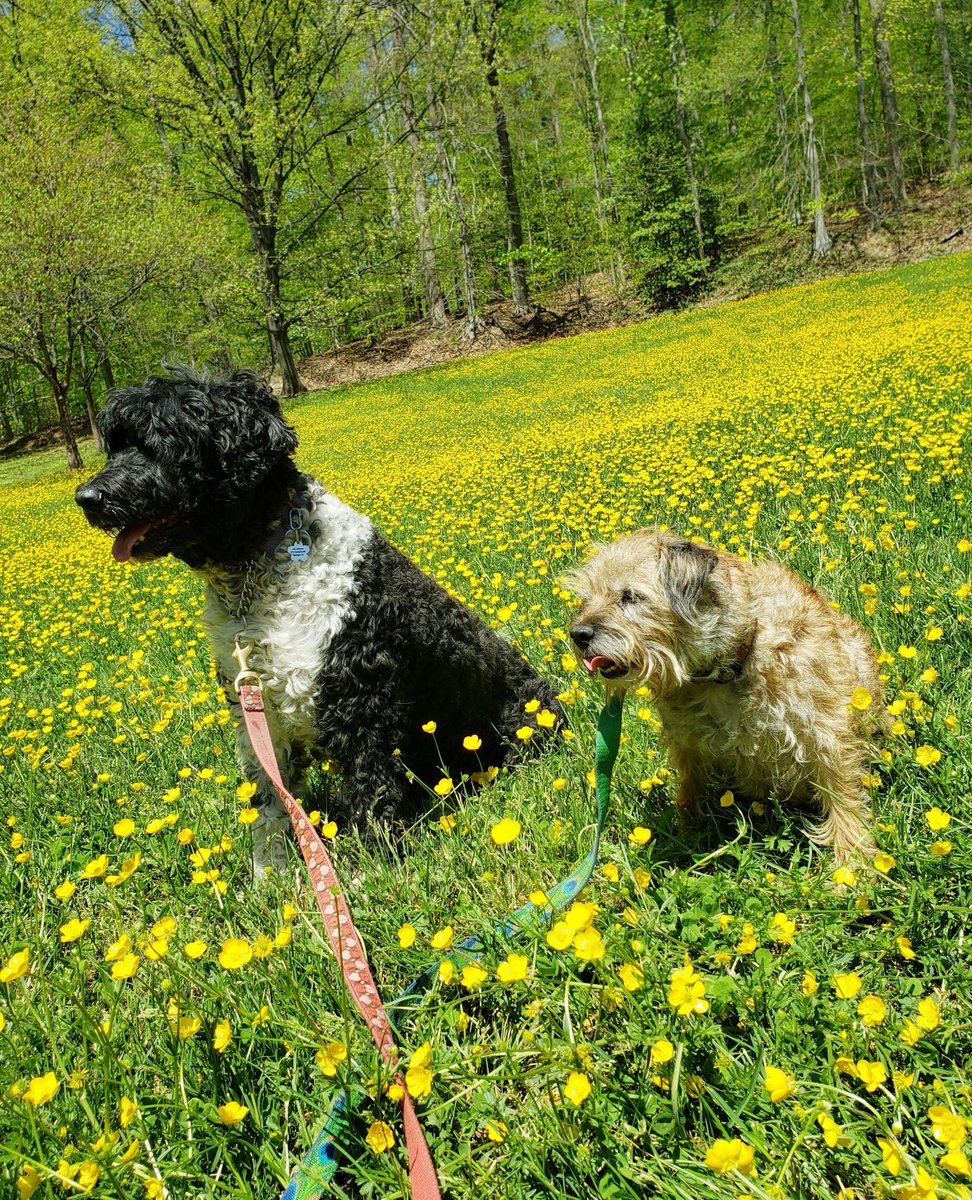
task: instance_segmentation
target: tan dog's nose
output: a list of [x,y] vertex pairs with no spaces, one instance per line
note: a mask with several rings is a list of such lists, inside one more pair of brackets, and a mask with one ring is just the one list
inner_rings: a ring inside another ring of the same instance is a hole
[[583,650],[587,648],[595,635],[595,631],[594,626],[587,624],[577,624],[571,628],[570,633],[571,638],[578,647]]

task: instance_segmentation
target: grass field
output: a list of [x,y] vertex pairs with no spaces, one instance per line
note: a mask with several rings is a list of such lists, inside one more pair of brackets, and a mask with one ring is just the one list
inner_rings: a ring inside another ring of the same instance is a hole
[[[885,678],[894,734],[871,768],[880,852],[871,867],[838,878],[791,811],[718,802],[696,838],[678,836],[650,696],[631,697],[602,865],[564,935],[491,946],[480,974],[441,978],[401,1031],[406,1059],[429,1043],[430,1062],[412,1076],[445,1195],[458,1198],[634,1197],[972,1197],[972,1029],[970,776],[972,536],[965,449],[972,422],[972,255],[792,291],[302,399],[288,410],[301,436],[299,460],[521,648],[564,691],[573,737],[473,797],[458,789],[393,848],[361,844],[338,826],[333,850],[385,998],[445,958],[442,944],[490,927],[533,891],[551,886],[588,847],[594,817],[590,773],[599,693],[573,666],[565,634],[571,604],[558,579],[593,543],[656,521],[748,556],[774,555],[808,576],[872,631]],[[229,712],[197,625],[202,589],[179,563],[119,567],[71,503],[73,487],[54,455],[3,468],[0,498],[0,816],[5,822],[0,879],[0,1190],[4,1196],[276,1197],[341,1086],[351,1094],[352,1132],[338,1194],[391,1198],[407,1194],[399,1116],[362,1027],[339,990],[308,893],[291,878],[251,887]],[[331,779],[315,783],[322,823],[334,817]],[[522,827],[514,841],[498,846],[490,830],[507,816]]]

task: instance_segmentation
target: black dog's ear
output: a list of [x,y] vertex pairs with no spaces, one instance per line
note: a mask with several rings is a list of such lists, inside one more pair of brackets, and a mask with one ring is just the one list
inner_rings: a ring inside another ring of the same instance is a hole
[[247,369],[239,369],[222,379],[215,381],[218,386],[225,387],[227,391],[234,393],[253,403],[279,415],[281,410],[279,404],[268,383],[255,371]]
[[286,423],[279,411],[275,414],[269,414],[265,427],[266,435],[266,445],[271,454],[278,456],[282,454],[289,456],[293,455],[297,448],[298,442],[297,433]]
[[292,455],[296,450],[298,443],[296,432],[284,421],[280,405],[266,381],[255,371],[242,369],[234,372],[225,380],[220,382],[226,386],[228,392],[263,410],[265,419],[259,423],[258,436],[269,454],[275,457],[281,454]]
[[710,575],[718,563],[718,554],[710,548],[679,538],[671,538],[664,541],[661,557],[661,568],[662,580],[669,603],[676,615],[687,621],[693,619]]

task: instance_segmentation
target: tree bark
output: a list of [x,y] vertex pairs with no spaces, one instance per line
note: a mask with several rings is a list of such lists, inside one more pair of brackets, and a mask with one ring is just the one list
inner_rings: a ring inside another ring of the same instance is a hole
[[414,99],[410,85],[404,48],[404,36],[401,14],[393,10],[393,41],[398,57],[396,87],[403,117],[406,139],[409,146],[414,213],[416,225],[418,262],[426,313],[433,327],[442,328],[447,322],[446,303],[437,268],[435,248],[428,211],[428,196],[425,184],[425,173],[422,148]]
[[791,175],[790,165],[791,141],[787,96],[784,88],[773,5],[773,0],[765,0],[764,15],[767,43],[767,60],[773,85],[777,140],[779,147],[779,172],[785,191],[785,207],[788,220],[795,226],[800,224],[802,217],[799,201],[799,185]]
[[289,326],[283,311],[280,274],[275,251],[275,228],[262,220],[252,204],[247,204],[245,214],[250,228],[251,242],[261,269],[260,285],[264,308],[266,328],[272,361],[281,376],[281,394],[283,398],[292,397],[306,390],[299,377],[289,337]]
[[862,185],[864,206],[870,217],[872,227],[876,228],[880,221],[882,209],[881,193],[873,158],[867,112],[860,11],[860,0],[852,0],[852,9],[858,119],[862,157]]
[[957,130],[956,102],[947,29],[944,17],[942,0],[935,0],[935,22],[941,57],[946,101],[947,131],[949,170],[954,173],[959,170],[961,158]]
[[81,470],[84,466],[79,450],[73,428],[68,407],[68,394],[67,389],[58,379],[48,380],[51,387],[58,419],[58,423],[62,441],[65,448],[68,468],[72,472]]
[[512,149],[510,143],[506,113],[502,98],[496,56],[496,25],[502,0],[492,0],[488,7],[488,28],[483,28],[480,12],[485,6],[477,0],[471,0],[471,17],[485,67],[497,141],[501,176],[507,213],[509,266],[514,312],[522,316],[531,310],[526,280],[526,266],[522,252],[524,243],[521,210],[516,182]]
[[13,435],[13,429],[11,421],[12,406],[11,401],[14,393],[13,382],[13,364],[6,362],[3,371],[5,383],[4,394],[0,394],[0,429],[5,439],[11,439]]
[[97,364],[89,363],[85,342],[85,337],[83,334],[79,339],[78,345],[80,357],[82,387],[87,414],[96,452],[104,453],[104,445],[97,420],[97,413],[92,388],[92,379],[94,372],[97,368]]
[[894,211],[900,211],[907,202],[904,164],[896,97],[889,45],[886,33],[885,0],[869,0],[875,56],[889,164],[888,178]]
[[68,402],[74,350],[74,328],[69,324],[67,336],[67,347],[64,359],[64,377],[62,378],[58,360],[56,339],[48,340],[42,325],[38,324],[36,335],[37,357],[34,362],[50,387],[55,407],[61,437],[65,450],[68,468],[72,472],[82,469],[84,464],[80,454],[70,417]]
[[685,101],[681,83],[681,74],[684,64],[684,45],[679,28],[673,0],[665,0],[665,21],[668,34],[670,63],[672,76],[672,84],[675,96],[675,123],[676,135],[684,151],[697,243],[698,258],[704,270],[707,266],[707,260],[694,150],[691,137],[687,129]]
[[794,28],[798,82],[798,88],[803,98],[807,149],[807,162],[811,188],[811,199],[814,210],[814,237],[813,256],[818,257],[826,255],[832,247],[832,242],[824,221],[821,181],[813,112],[810,94],[807,82],[802,28],[797,0],[791,0],[791,9]]
[[307,390],[300,381],[286,323],[278,308],[267,313],[267,332],[272,359],[281,375],[281,394],[283,398],[289,398]]
[[575,0],[575,14],[579,35],[579,46],[589,94],[595,117],[595,154],[597,166],[595,178],[599,201],[613,224],[618,224],[618,213],[614,198],[613,178],[610,165],[609,148],[599,77],[599,55],[597,43],[590,21],[588,0]]
[[465,314],[461,340],[474,340],[487,326],[479,312],[478,293],[467,208],[463,194],[458,182],[455,151],[451,141],[451,127],[441,101],[437,100],[429,106],[436,114],[436,123],[433,129],[433,138],[437,151],[437,156],[450,209],[455,215],[458,228],[457,236],[461,269],[459,283]]

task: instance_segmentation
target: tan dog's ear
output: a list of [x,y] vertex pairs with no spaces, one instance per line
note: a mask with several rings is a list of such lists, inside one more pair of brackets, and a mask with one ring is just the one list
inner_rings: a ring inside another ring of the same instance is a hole
[[673,537],[664,539],[661,554],[661,577],[670,606],[675,614],[688,622],[693,619],[708,579],[718,562],[718,554],[710,548],[682,539]]

